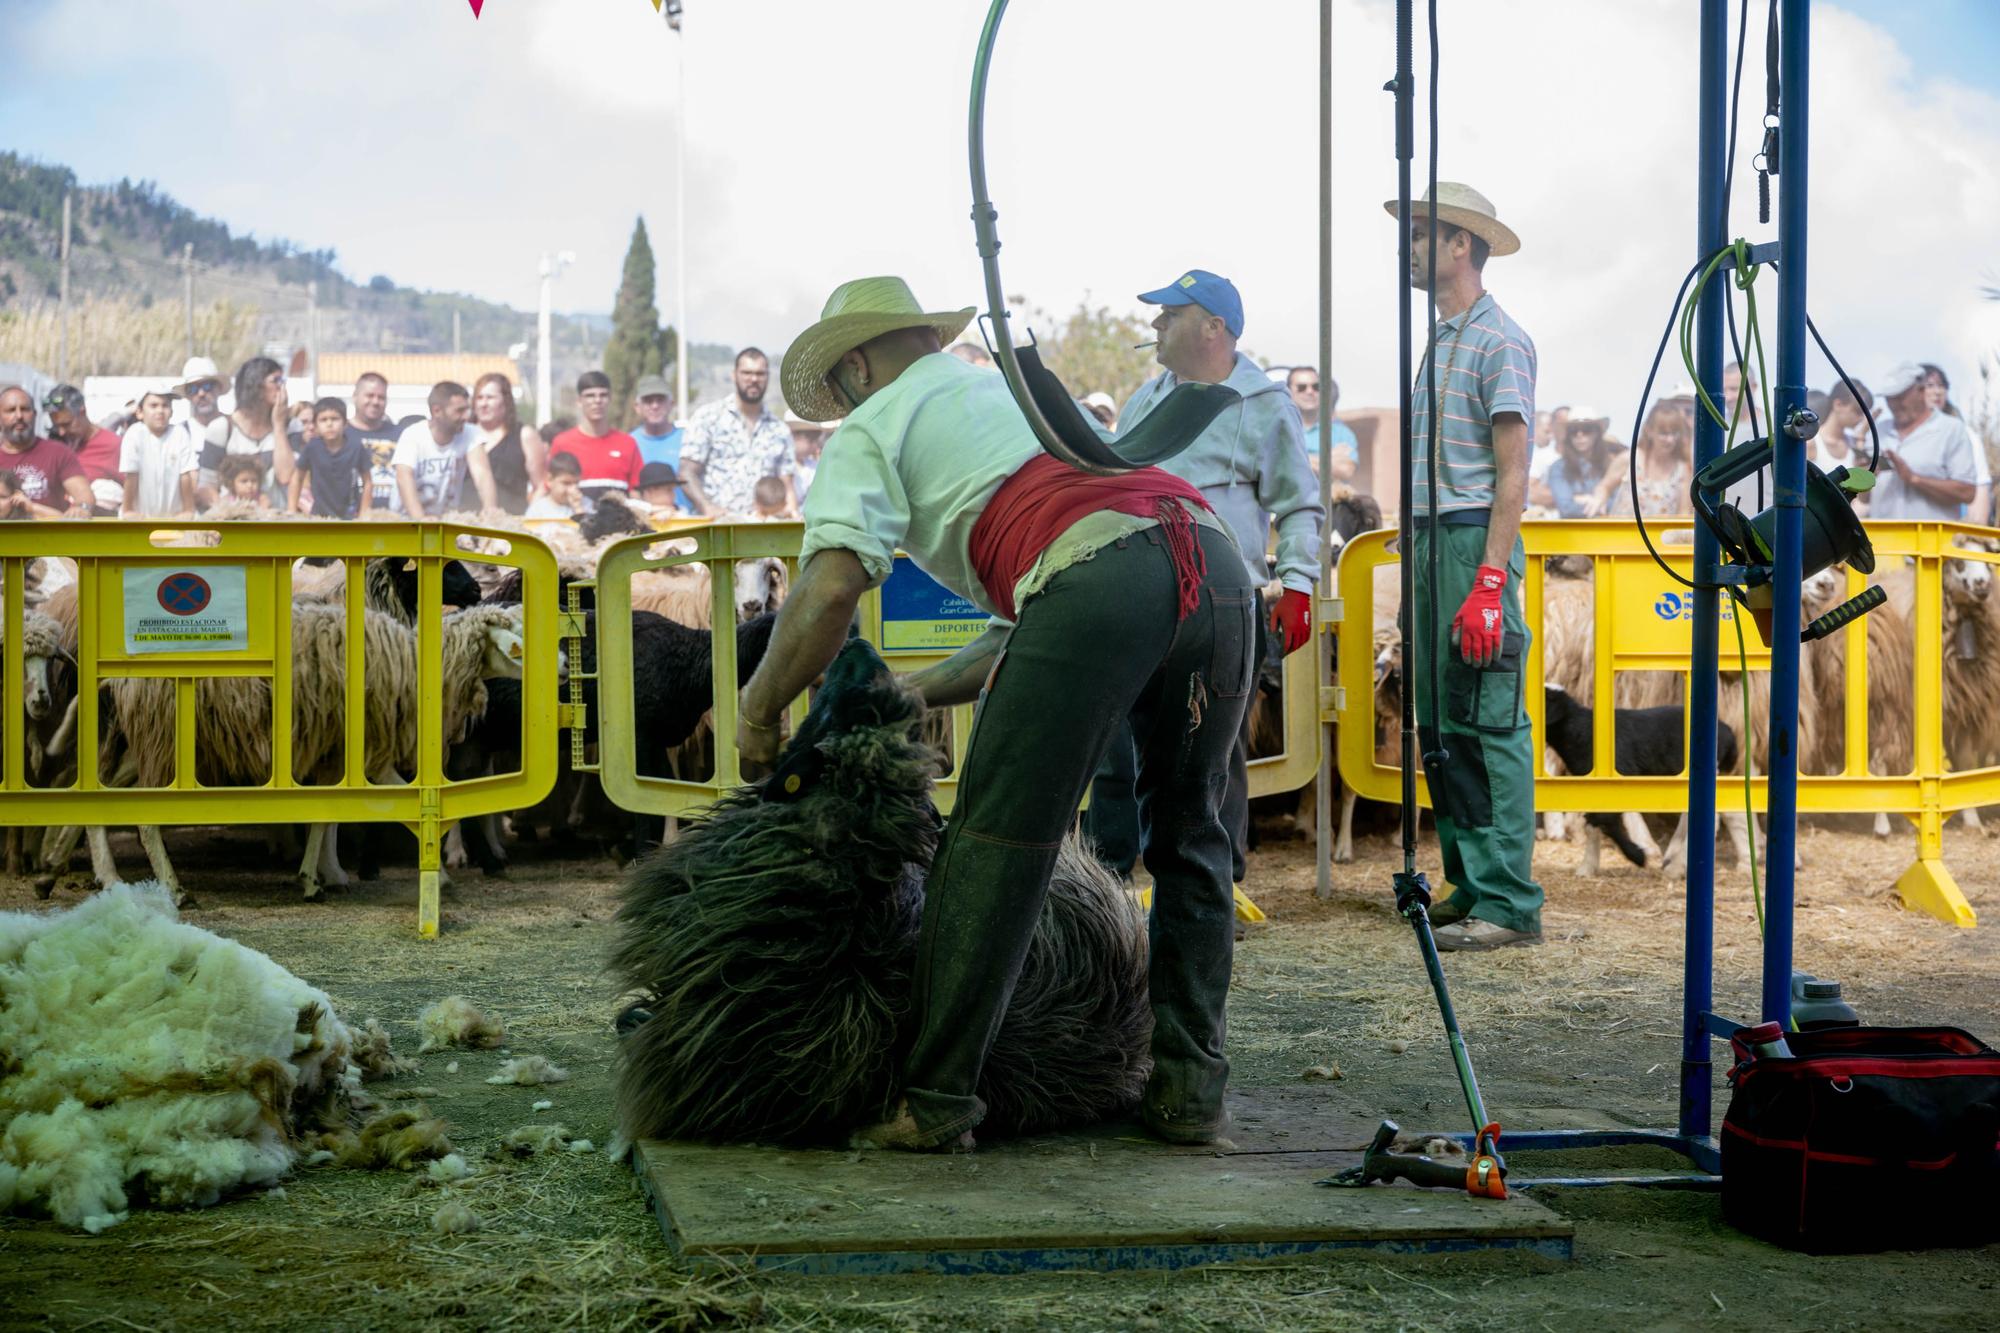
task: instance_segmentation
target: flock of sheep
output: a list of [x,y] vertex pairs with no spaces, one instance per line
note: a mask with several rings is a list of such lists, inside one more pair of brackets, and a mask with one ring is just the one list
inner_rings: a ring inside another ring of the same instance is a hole
[[[1961,536],[1956,545],[1965,555],[1945,560],[1942,575],[1942,726],[1945,759],[1955,772],[2000,763],[2000,598],[1992,597],[1995,546]],[[1889,601],[1866,615],[1867,772],[1877,775],[1907,775],[1913,769],[1915,721],[1915,571],[1902,559],[1890,559],[1871,577],[1887,591]],[[1580,711],[1586,738],[1594,690],[1594,591],[1588,559],[1555,556],[1545,562],[1541,638],[1546,685],[1569,696],[1561,713]],[[1669,776],[1681,772],[1684,758],[1683,676],[1672,672],[1621,672],[1614,678],[1618,772]],[[1838,632],[1804,646],[1800,659],[1799,772],[1808,775],[1840,774],[1846,761],[1846,633]],[[1374,724],[1377,762],[1393,766],[1399,762],[1401,656],[1397,632],[1394,566],[1377,570]],[[1719,684],[1719,772],[1739,776],[1747,762],[1760,769],[1768,734],[1768,673],[1752,671],[1747,739],[1744,734],[1739,671],[1723,670]],[[1616,831],[1578,820],[1586,835],[1584,874],[1597,873],[1597,833],[1607,831],[1634,862],[1671,871],[1678,866],[1685,825],[1662,850],[1639,814],[1620,814]],[[1848,599],[1846,569],[1837,567],[1809,577],[1802,588],[1801,624],[1808,623]],[[1552,774],[1589,770],[1590,749],[1557,744],[1574,729],[1551,726],[1545,760]],[[1351,861],[1354,792],[1345,792],[1335,861]],[[1741,864],[1748,854],[1745,817],[1725,810],[1722,819]],[[1571,820],[1552,812],[1543,817],[1542,836],[1560,838],[1575,831]],[[1891,827],[1887,813],[1876,812],[1875,833],[1886,837]],[[1733,637],[1724,633],[1724,666],[1733,655]],[[1981,827],[1977,809],[1965,810],[1967,826]]]
[[[522,661],[520,572],[469,549],[444,568],[443,734],[448,778],[460,780],[519,769]],[[706,778],[714,765],[709,731],[712,589],[702,564],[641,572],[633,581],[634,725],[642,775]],[[1943,730],[1947,760],[1959,772],[2000,760],[2000,604],[1991,594],[1994,566],[1964,538],[1965,557],[1945,561],[1942,604]],[[378,558],[364,570],[365,776],[375,784],[404,782],[416,773],[417,579],[414,563]],[[299,784],[341,782],[345,769],[345,566],[299,563],[293,572],[293,772]],[[76,585],[57,569],[24,618],[25,773],[31,786],[59,786],[75,781]],[[613,808],[589,776],[564,764],[554,792],[533,810],[465,822],[447,838],[446,865],[505,874],[507,836],[578,835],[631,857],[662,838],[662,821]],[[1548,734],[1550,772],[1586,771],[1594,680],[1590,562],[1568,556],[1547,560],[1541,632],[1546,682],[1568,696]],[[1900,560],[1876,574],[1891,596],[1866,617],[1869,772],[1906,775],[1914,759],[1914,573]],[[121,677],[102,685],[99,772],[109,787],[165,786],[173,781],[177,754],[172,681]],[[200,681],[194,756],[202,785],[259,785],[269,780],[273,753],[269,681],[255,677]],[[1681,675],[1656,671],[1616,676],[1618,771],[1677,774],[1682,764]],[[1846,634],[1811,643],[1801,655],[1800,772],[1827,775],[1844,769]],[[6,872],[31,871],[45,894],[87,839],[92,876],[102,886],[119,880],[106,829],[50,829],[31,847],[21,829],[7,829]],[[1378,571],[1375,617],[1375,740],[1378,762],[1396,764],[1401,729],[1393,567]],[[758,664],[787,584],[782,561],[739,561],[733,579],[740,681]],[[559,555],[558,601],[571,582],[592,579],[606,543],[650,528],[614,502],[585,530],[536,531]],[[1768,678],[1753,672],[1748,737],[1743,737],[1735,672],[1722,673],[1722,772],[1736,773],[1763,754],[1768,718]],[[1596,874],[1600,830],[1638,864],[1673,869],[1685,828],[1662,850],[1638,814],[1586,826],[1585,874]],[[313,825],[299,847],[299,879],[309,899],[347,883],[336,827]],[[1834,569],[1806,580],[1801,617],[1808,621],[1846,599],[1845,571]],[[1280,701],[1267,687],[1253,715],[1253,755],[1283,737]],[[1333,515],[1336,541],[1379,525],[1380,511],[1352,496]],[[138,830],[154,877],[184,897],[158,828]],[[585,744],[596,743],[595,646],[583,643]],[[1334,860],[1352,860],[1355,792],[1344,791]],[[376,837],[357,838],[362,877],[378,874]],[[1748,849],[1742,814],[1722,816],[1741,861]],[[523,529],[518,520],[491,514],[456,516],[465,524]],[[1543,836],[1565,837],[1571,821],[1545,815]],[[1877,834],[1890,831],[1887,814],[1876,815]],[[1294,808],[1311,809],[1311,788]]]
[[[520,570],[468,551],[443,567],[441,728],[447,777],[465,779],[519,768],[523,666]],[[712,599],[707,567],[698,564],[642,572],[633,582],[635,710],[644,771],[663,773],[711,762],[702,746],[711,696],[709,639]],[[366,561],[363,577],[364,775],[373,784],[402,784],[416,775],[418,732],[417,563],[392,556]],[[302,786],[342,782],[346,769],[346,570],[343,562],[299,562],[292,571],[292,769]],[[23,623],[26,778],[35,787],[67,786],[75,782],[77,591],[73,566],[45,559]],[[274,752],[270,680],[250,676],[201,679],[195,693],[194,779],[204,786],[259,786],[270,780]],[[174,782],[178,758],[175,685],[171,679],[121,677],[101,682],[98,773],[107,787],[163,787]],[[588,778],[565,767],[555,795],[521,818],[617,843],[631,855],[659,837],[658,825],[611,809]],[[33,846],[22,829],[7,829],[7,873],[32,872],[44,897],[87,839],[93,877],[101,888],[120,881],[106,828],[49,828]],[[755,666],[787,582],[782,561],[739,561],[735,585],[744,675]],[[637,518],[608,504],[610,522],[589,533],[536,533],[559,551],[562,585],[592,577],[604,545],[627,532],[650,531]],[[303,840],[297,875],[308,899],[348,883],[335,826],[316,823]],[[446,864],[477,863],[490,874],[505,873],[503,829],[497,819],[452,832]],[[181,902],[187,897],[156,827],[138,829],[153,874]],[[376,873],[375,839],[362,837],[362,877]],[[520,527],[513,520],[490,515],[456,517],[468,525]],[[566,655],[555,679],[536,686],[558,690],[568,666]],[[585,699],[595,741],[593,683]],[[273,829],[275,843],[293,835]]]

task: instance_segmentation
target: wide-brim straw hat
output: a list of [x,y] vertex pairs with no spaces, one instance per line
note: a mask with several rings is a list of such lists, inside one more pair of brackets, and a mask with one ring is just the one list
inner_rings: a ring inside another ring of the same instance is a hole
[[781,368],[781,388],[789,410],[808,421],[822,423],[842,417],[849,406],[827,381],[829,371],[847,351],[883,334],[906,328],[933,328],[942,343],[951,344],[976,314],[976,306],[949,312],[926,312],[903,279],[891,275],[853,280],[837,287],[825,303],[820,320],[799,335],[785,352]]
[[181,382],[170,386],[171,391],[182,398],[188,396],[188,389],[191,384],[207,381],[218,382],[225,390],[229,384],[229,378],[221,373],[212,359],[205,357],[190,357],[184,362]]
[[[1440,221],[1470,232],[1488,243],[1492,257],[1510,255],[1520,250],[1519,237],[1498,219],[1494,205],[1480,192],[1460,182],[1437,181],[1435,208],[1428,192],[1422,199],[1412,201],[1412,216],[1435,215]],[[1393,217],[1398,215],[1399,200],[1385,200],[1384,209]]]

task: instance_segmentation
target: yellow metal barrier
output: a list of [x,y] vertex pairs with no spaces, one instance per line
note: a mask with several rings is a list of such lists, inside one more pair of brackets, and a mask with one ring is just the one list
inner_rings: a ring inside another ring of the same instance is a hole
[[[1977,920],[1942,860],[1942,824],[1951,811],[2000,802],[2000,767],[1946,773],[1942,692],[1942,573],[1947,559],[2000,564],[1987,550],[1954,547],[1954,536],[1994,537],[1993,530],[1956,523],[1869,522],[1879,573],[1870,581],[1849,570],[1849,596],[1871,581],[1909,579],[1914,595],[1898,603],[1911,622],[1914,641],[1913,772],[1900,775],[1873,774],[1868,768],[1867,627],[1863,617],[1845,628],[1844,767],[1837,775],[1800,774],[1797,799],[1800,813],[1892,813],[1906,816],[1918,826],[1918,857],[1896,884],[1904,903],[1966,928]],[[1524,697],[1533,726],[1536,755],[1542,754],[1544,559],[1561,555],[1588,559],[1593,567],[1593,700],[1613,699],[1613,678],[1623,672],[1690,671],[1691,607],[1689,592],[1657,569],[1630,520],[1525,522],[1521,531],[1528,560],[1523,607],[1536,644],[1524,663]],[[1378,570],[1395,567],[1394,531],[1358,535],[1341,553],[1336,580],[1342,614],[1337,627],[1338,687],[1327,704],[1338,725],[1338,765],[1342,779],[1363,797],[1392,802],[1399,799],[1400,772],[1376,760],[1373,717],[1374,615]],[[1613,771],[1613,710],[1597,708],[1592,774],[1537,777],[1533,797],[1537,811],[1683,812],[1687,805],[1687,777],[1621,775]],[[1683,576],[1691,572],[1691,549],[1671,536],[1689,526],[1682,520],[1649,524],[1655,545]],[[1745,640],[1750,671],[1768,671],[1769,653],[1746,621]],[[1719,699],[1722,720],[1740,731],[1740,694],[1726,685]],[[1736,670],[1736,645],[1725,606],[1720,667]],[[1717,796],[1721,809],[1740,806],[1742,783],[1732,776]],[[1766,808],[1765,781],[1759,776],[1750,784],[1754,809]],[[1429,805],[1427,786],[1419,773],[1418,800]]]
[[[712,625],[734,625],[733,568],[742,559],[779,558],[795,578],[804,525],[796,522],[711,523],[678,531],[673,535],[694,543],[693,550],[661,550],[661,537],[640,534],[611,544],[600,560],[595,590],[598,619],[599,778],[608,797],[621,808],[644,813],[680,816],[700,811],[742,780],[736,747],[737,658],[734,634],[715,635],[711,681],[716,770],[707,781],[640,775],[634,746],[631,623],[631,578],[640,571],[702,562],[710,569]],[[1252,794],[1292,789],[1309,780],[1318,765],[1312,655],[1300,651],[1287,660],[1286,695],[1300,704],[1288,707],[1286,752],[1252,766]],[[948,640],[975,636],[985,617],[959,617],[931,632],[917,621],[885,620],[882,589],[872,590],[860,607],[860,634],[880,647],[892,668],[905,673],[943,661],[959,644]],[[942,812],[950,811],[971,728],[972,707],[952,708],[952,774],[938,781],[934,800]],[[1264,915],[1238,889],[1236,910],[1241,920],[1262,920]],[[802,720],[807,704],[803,697],[792,706],[793,726]]]
[[[555,559],[544,545],[521,534],[432,522],[394,524],[134,522],[0,524],[0,638],[4,638],[4,688],[0,688],[0,825],[159,825],[394,821],[410,826],[420,844],[419,933],[435,938],[439,914],[439,845],[444,826],[459,818],[532,806],[553,787],[556,708],[557,617],[554,611]],[[454,782],[443,774],[441,625],[442,565],[460,556],[523,570],[522,768],[519,772]],[[22,625],[24,573],[28,560],[58,554],[77,562],[77,780],[69,787],[30,787],[24,773]],[[372,785],[364,774],[363,570],[366,559],[407,557],[418,562],[418,770],[408,785]],[[345,771],[338,785],[300,785],[293,773],[292,565],[303,555],[345,559]],[[175,681],[177,773],[168,788],[107,787],[99,770],[100,682],[134,676]],[[271,774],[261,786],[203,786],[196,774],[196,681],[220,677],[267,678],[271,689]],[[477,554],[460,548],[460,538],[505,542],[506,554]]]
[[[599,740],[598,775],[608,797],[621,808],[640,813],[681,816],[705,807],[742,781],[736,744],[738,661],[734,633],[717,634],[713,640],[711,695],[715,750],[715,771],[702,781],[640,775],[634,746],[631,623],[631,578],[642,571],[703,563],[711,576],[711,625],[734,627],[738,618],[733,596],[735,565],[742,560],[775,558],[784,561],[789,576],[795,580],[804,524],[797,522],[702,522],[673,530],[674,549],[664,548],[662,535],[638,535],[610,544],[600,560],[596,579]],[[953,774],[938,781],[935,799],[941,811],[949,812],[972,713],[970,706],[952,709]],[[906,673],[949,657],[948,649],[885,652],[891,667]],[[879,646],[883,641],[879,589],[863,599],[861,633]],[[807,702],[802,696],[790,710],[794,727],[803,719]]]

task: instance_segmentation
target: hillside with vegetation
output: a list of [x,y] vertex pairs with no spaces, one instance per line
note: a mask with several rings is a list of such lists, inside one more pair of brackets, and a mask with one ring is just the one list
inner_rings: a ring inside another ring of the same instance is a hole
[[[197,214],[150,180],[83,185],[69,168],[0,151],[0,359],[56,373],[62,201],[66,192],[72,199],[69,355],[70,376],[159,373],[178,367],[187,350],[184,262],[193,267],[195,351],[228,366],[259,350],[304,348],[309,333],[307,283],[316,283],[320,352],[449,352],[457,348],[469,353],[501,353],[534,340],[535,314],[464,294],[420,290],[379,274],[360,280],[340,270],[335,250],[239,233],[225,222]],[[553,329],[555,380],[566,383],[601,360],[612,328],[609,316],[556,316]],[[690,381],[711,396],[727,383],[729,348],[696,344],[690,364]]]

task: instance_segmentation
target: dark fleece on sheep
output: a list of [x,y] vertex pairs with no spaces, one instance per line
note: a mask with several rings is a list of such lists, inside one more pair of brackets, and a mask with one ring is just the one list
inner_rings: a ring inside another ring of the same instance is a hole
[[[911,1038],[910,981],[923,902],[922,884],[941,826],[929,797],[937,756],[922,740],[923,706],[864,641],[851,640],[835,659],[807,717],[768,780],[730,793],[673,843],[633,867],[619,913],[620,938],[610,961],[623,989],[642,993],[651,1016],[620,1042],[617,1117],[624,1137],[825,1142],[887,1116],[898,1088],[897,1068]],[[1144,921],[1129,894],[1069,843],[1056,868],[1040,924],[979,1089],[990,1109],[982,1133],[1021,1133],[1101,1120],[1135,1106],[1150,1068]]]

